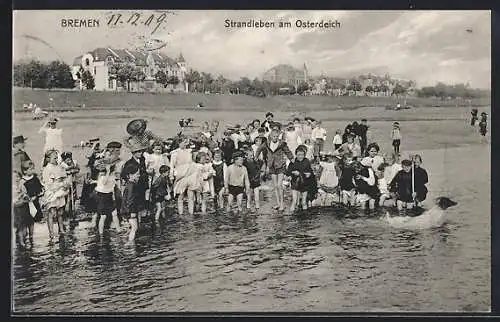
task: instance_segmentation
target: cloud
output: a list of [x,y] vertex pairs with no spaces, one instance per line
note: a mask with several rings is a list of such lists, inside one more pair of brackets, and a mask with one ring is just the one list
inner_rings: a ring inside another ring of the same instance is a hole
[[[268,69],[275,65],[285,63],[299,68],[306,63],[312,75],[324,73],[334,76],[350,75],[368,72],[379,73],[389,73],[404,78],[416,80],[419,85],[429,85],[438,81],[453,82],[470,82],[472,86],[490,87],[491,39],[490,12],[486,11],[320,11],[177,11],[175,15],[169,15],[165,25],[154,36],[167,41],[166,54],[175,57],[182,52],[190,67],[200,70],[232,78],[247,77],[259,77]],[[81,11],[20,11],[14,13],[14,57],[19,58],[29,54],[42,59],[54,59],[57,54],[70,64],[75,56],[98,47],[128,47],[138,43],[138,37],[148,35],[152,28],[130,26],[114,28],[107,27],[106,22],[111,13],[103,11]],[[331,29],[303,28],[226,28],[223,23],[227,18],[236,21],[247,21],[251,19],[276,22],[288,21],[294,24],[297,19],[305,21],[338,20],[341,24],[340,28]],[[69,18],[96,18],[101,20],[100,28],[61,28],[60,19]],[[53,49],[22,37],[23,34],[39,37],[52,45]],[[142,11],[143,17],[155,12]],[[123,15],[130,14],[122,10]],[[474,32],[465,32],[470,28]]]

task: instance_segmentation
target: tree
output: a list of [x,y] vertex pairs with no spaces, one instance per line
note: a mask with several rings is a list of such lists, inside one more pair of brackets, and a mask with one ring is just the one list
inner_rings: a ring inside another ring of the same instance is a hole
[[393,95],[395,95],[399,97],[401,95],[405,95],[407,93],[407,89],[400,84],[398,82],[393,89],[392,94]]
[[86,70],[85,70],[81,72],[81,80],[86,89],[90,90],[95,88],[95,81],[93,76],[90,71]]
[[168,77],[168,79],[167,84],[172,84],[173,86],[177,86],[180,82],[179,78],[176,76],[172,76]]
[[145,78],[145,74],[138,68],[134,66],[127,64],[123,64],[125,65],[117,65],[116,68],[116,77],[121,83],[126,84],[127,84],[127,91],[130,91],[130,83],[132,82],[143,81]]
[[365,92],[368,93],[374,93],[375,91],[373,86],[369,85],[365,88]]
[[354,79],[352,79],[348,87],[349,90],[353,90],[357,95],[357,92],[362,90],[362,86],[360,82],[358,80]]
[[388,90],[389,92],[389,87],[385,84],[383,84],[379,86],[379,91],[383,93],[387,94]]
[[62,62],[58,61],[53,61],[48,65],[46,69],[47,77],[47,88],[74,88],[74,81],[71,74],[71,70],[70,66]]
[[155,75],[155,81],[159,84],[160,84],[164,87],[166,87],[168,83],[168,78],[165,72],[161,70],[159,70]]
[[186,73],[185,77],[185,81],[188,83],[189,87],[189,88],[192,92],[192,85],[200,82],[201,81],[201,77],[198,71],[191,69],[190,69],[188,73]]
[[297,87],[297,88],[296,92],[301,95],[305,92],[309,90],[309,84],[305,83],[300,83]]
[[214,81],[210,73],[201,72],[201,77],[203,88],[203,92],[205,92],[210,86],[213,82]]

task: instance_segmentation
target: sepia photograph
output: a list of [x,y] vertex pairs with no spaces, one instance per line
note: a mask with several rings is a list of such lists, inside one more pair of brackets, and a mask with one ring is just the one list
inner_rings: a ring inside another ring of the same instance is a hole
[[491,312],[491,11],[439,11],[147,10],[13,10],[12,112],[11,315],[68,313],[95,314],[205,312],[333,313],[374,312],[404,313]]

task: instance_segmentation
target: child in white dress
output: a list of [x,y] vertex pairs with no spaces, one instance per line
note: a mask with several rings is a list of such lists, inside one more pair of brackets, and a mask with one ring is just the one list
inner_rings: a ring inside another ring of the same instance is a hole
[[327,160],[319,162],[322,168],[321,175],[319,181],[319,190],[318,190],[320,202],[322,206],[331,205],[334,199],[334,196],[337,192],[338,187],[340,170],[338,165],[337,158],[330,152],[325,154]]
[[197,192],[197,200],[199,200],[201,204],[201,208],[202,214],[206,214],[207,202],[207,198],[209,194],[213,197],[215,193],[213,189],[213,178],[216,174],[208,155],[203,152],[199,152],[197,156],[198,177],[198,180],[200,180],[200,188]]

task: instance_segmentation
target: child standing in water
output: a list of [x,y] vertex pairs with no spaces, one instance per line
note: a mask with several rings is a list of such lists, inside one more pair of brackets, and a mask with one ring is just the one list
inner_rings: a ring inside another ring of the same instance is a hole
[[199,175],[200,184],[200,188],[197,192],[197,198],[201,203],[201,208],[202,214],[206,214],[207,203],[207,199],[209,195],[213,195],[214,191],[212,191],[213,181],[213,176],[216,175],[215,171],[213,168],[208,155],[203,152],[199,152],[197,156],[197,163]]
[[396,174],[392,180],[389,185],[389,190],[396,193],[396,201],[398,210],[402,213],[406,209],[412,209],[414,205],[414,199],[412,191],[412,161],[406,159],[402,161],[402,169]]
[[290,150],[285,142],[279,140],[279,130],[273,129],[270,134],[269,141],[259,147],[255,157],[258,159],[261,153],[265,153],[266,167],[267,171],[271,176],[276,195],[277,205],[274,209],[284,210],[283,195],[283,179],[286,168],[286,158],[293,161],[293,154]]
[[291,177],[292,201],[290,208],[291,212],[295,211],[299,203],[301,203],[303,211],[308,209],[308,205],[307,201],[308,193],[311,189],[313,185],[312,182],[315,178],[311,166],[311,162],[305,158],[306,152],[306,148],[303,146],[299,146],[296,150],[296,159],[290,163],[286,172],[287,176]]
[[214,159],[212,163],[212,166],[215,172],[215,174],[213,177],[214,192],[215,192],[217,199],[216,198],[217,205],[219,209],[223,209],[224,202],[223,198],[224,194],[224,180],[227,170],[227,166],[223,159],[223,155],[221,149],[214,150]]
[[340,169],[338,165],[337,159],[332,152],[326,154],[326,161],[321,161],[320,164],[322,168],[322,172],[319,181],[319,187],[321,194],[321,205],[324,206],[333,202],[332,198],[328,198],[329,196],[332,197],[337,191],[339,180]]
[[33,238],[34,222],[38,222],[42,220],[43,215],[39,200],[43,196],[44,188],[37,176],[35,172],[35,168],[34,164],[31,160],[29,161],[24,161],[21,166],[22,172],[22,178],[26,191],[31,203],[30,208],[30,216],[27,222],[27,228],[29,236],[29,241],[31,246],[33,246]]
[[224,182],[225,188],[228,194],[228,200],[227,211],[230,212],[233,201],[233,198],[236,197],[237,203],[238,211],[242,211],[242,200],[245,189],[248,191],[250,190],[250,185],[247,168],[243,166],[244,158],[240,151],[234,153],[233,157],[235,162],[229,166],[227,170]]
[[129,245],[135,238],[136,233],[138,229],[138,204],[140,197],[137,193],[140,189],[136,189],[139,181],[140,176],[139,165],[132,163],[130,163],[124,167],[122,171],[122,176],[124,177],[125,185],[123,192],[121,207],[120,212],[124,219],[128,220],[130,227],[128,241]]
[[396,154],[398,154],[400,150],[400,146],[402,137],[400,127],[398,122],[394,122],[392,131],[391,132],[392,145],[393,145],[395,155]]
[[153,182],[151,188],[152,202],[156,205],[155,222],[159,224],[160,217],[165,218],[165,202],[171,199],[170,191],[169,168],[166,164],[159,167],[159,175]]
[[192,151],[188,148],[189,144],[189,138],[183,138],[179,144],[179,148],[171,153],[171,165],[170,176],[171,180],[175,179],[173,188],[174,196],[177,196],[178,212],[181,216],[184,211],[184,196],[187,191],[188,207],[189,214],[194,214],[195,191],[199,190],[200,186],[198,175],[199,174],[198,169],[192,158]]
[[249,178],[250,184],[250,189],[247,190],[247,209],[251,209],[251,202],[252,192],[254,199],[255,205],[255,209],[260,209],[260,197],[259,199],[261,180],[261,170],[263,162],[259,160],[255,160],[253,150],[248,148],[245,153],[246,153],[246,158],[244,164],[247,170]]
[[111,170],[112,164],[102,164],[97,167],[98,172],[98,176],[96,182],[95,194],[95,198],[97,206],[97,213],[93,215],[92,222],[97,222],[97,217],[99,217],[98,230],[99,234],[103,235],[105,226],[106,219],[111,217],[111,215],[115,207],[114,196],[115,187],[116,181],[115,173]]
[[64,215],[64,208],[66,204],[66,197],[69,192],[69,185],[66,179],[66,172],[58,163],[58,153],[54,150],[49,150],[45,156],[46,164],[42,173],[42,181],[46,190],[42,203],[48,211],[47,221],[50,238],[54,239],[53,225],[53,221],[57,220],[59,233],[61,234],[65,232],[63,217]]
[[420,155],[417,154],[413,156],[414,168],[415,173],[414,176],[414,188],[415,186],[414,196],[415,204],[417,205],[425,200],[427,196],[428,190],[426,186],[428,182],[428,175],[425,169],[421,168],[422,163],[422,159]]
[[353,154],[350,152],[346,152],[343,156],[343,161],[341,170],[341,174],[339,180],[339,185],[341,192],[341,200],[344,205],[348,205],[355,206],[355,200],[356,196],[354,179],[355,173],[353,166]]
[[26,246],[25,241],[26,225],[26,221],[31,218],[28,202],[29,204],[30,199],[28,195],[22,179],[21,174],[17,171],[13,171],[13,184],[12,197],[14,217],[14,226],[16,229],[16,241],[19,246],[24,247]]

